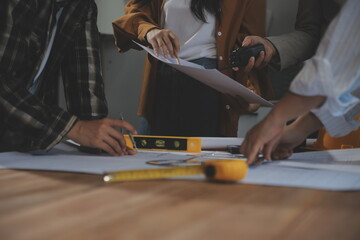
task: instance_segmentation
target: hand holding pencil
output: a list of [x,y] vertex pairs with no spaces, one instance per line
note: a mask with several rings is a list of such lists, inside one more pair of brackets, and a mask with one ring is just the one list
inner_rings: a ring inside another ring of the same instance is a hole
[[171,31],[167,29],[158,29],[156,28],[149,31],[146,36],[147,40],[152,46],[154,50],[155,55],[158,56],[161,52],[165,58],[171,57],[176,59],[178,64],[180,64],[177,54],[180,50],[180,43],[178,37]]
[[119,128],[124,129],[130,133],[136,134],[136,130],[132,125],[125,121],[116,119],[104,118],[104,119],[88,121],[77,121],[71,129],[66,136],[70,139],[78,143],[82,146],[80,150],[93,153],[100,153],[99,149],[110,154],[114,156],[131,155],[136,154],[136,151],[130,149],[126,146],[126,142],[124,138],[122,133],[115,128]]

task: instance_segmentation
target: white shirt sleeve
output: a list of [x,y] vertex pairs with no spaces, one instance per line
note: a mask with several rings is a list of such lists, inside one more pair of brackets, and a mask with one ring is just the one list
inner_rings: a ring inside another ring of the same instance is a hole
[[327,97],[325,103],[319,108],[312,111],[322,122],[329,133],[333,136],[344,135],[360,126],[359,122],[351,120],[360,112],[360,91],[356,90],[360,88],[360,33],[359,29],[360,23],[360,0],[348,0],[337,17],[333,20],[320,43],[319,47],[314,57],[308,61],[303,69],[294,80],[290,87],[290,91],[299,95],[308,96],[322,95]]

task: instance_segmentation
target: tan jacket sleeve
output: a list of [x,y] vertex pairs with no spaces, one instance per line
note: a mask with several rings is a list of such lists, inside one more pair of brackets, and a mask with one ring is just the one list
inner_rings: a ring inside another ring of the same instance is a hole
[[119,51],[123,52],[128,50],[132,48],[136,49],[140,49],[137,45],[132,42],[133,40],[142,43],[140,44],[148,45],[146,39],[146,35],[148,31],[154,28],[159,28],[159,14],[158,12],[160,8],[162,0],[154,0],[149,4],[142,6],[138,4],[135,4],[133,0],[131,0],[126,4],[125,9],[125,15],[115,20],[112,24],[114,33],[115,41]]

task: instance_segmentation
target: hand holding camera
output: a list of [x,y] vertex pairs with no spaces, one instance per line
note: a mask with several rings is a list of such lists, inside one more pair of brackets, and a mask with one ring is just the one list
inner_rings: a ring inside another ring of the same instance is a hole
[[219,69],[220,70],[221,70],[238,67],[244,67],[248,64],[251,57],[255,57],[255,59],[259,57],[261,51],[265,51],[264,45],[262,44],[256,44],[256,45],[245,47],[238,48],[231,52],[230,57],[230,65],[224,67]]
[[236,71],[240,68],[238,67],[243,67],[244,72],[250,72],[254,67],[259,68],[266,66],[269,63],[273,56],[277,54],[277,50],[270,41],[264,38],[256,36],[247,36],[244,40],[241,48],[235,50],[231,53],[230,58],[230,65],[224,67],[219,69],[220,71],[226,69],[232,68]]

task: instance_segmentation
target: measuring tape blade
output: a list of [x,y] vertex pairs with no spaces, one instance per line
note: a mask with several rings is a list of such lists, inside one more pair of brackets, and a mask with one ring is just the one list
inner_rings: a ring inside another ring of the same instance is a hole
[[106,182],[129,181],[140,180],[161,179],[184,176],[193,175],[205,174],[206,177],[211,180],[220,181],[233,182],[242,179],[246,176],[248,167],[246,162],[243,160],[238,160],[218,159],[216,160],[210,160],[206,161],[201,165],[174,167],[159,168],[153,169],[127,170],[125,171],[111,171],[104,174],[103,180]]
[[113,172],[109,172],[105,173],[104,178],[103,178],[105,182],[128,181],[140,180],[157,179],[161,179],[182,176],[203,174],[203,167],[200,165],[196,166],[192,166],[172,167],[153,169],[130,170],[126,171]]

